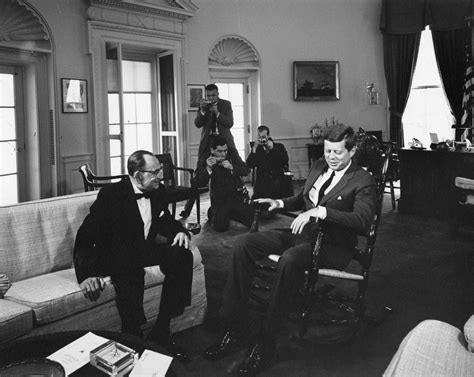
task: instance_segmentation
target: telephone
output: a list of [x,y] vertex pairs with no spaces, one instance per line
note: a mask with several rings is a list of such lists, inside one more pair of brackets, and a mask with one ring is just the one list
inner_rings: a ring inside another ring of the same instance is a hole
[[420,140],[416,139],[418,138],[413,138],[411,142],[408,142],[409,147],[415,149],[424,149],[424,147]]

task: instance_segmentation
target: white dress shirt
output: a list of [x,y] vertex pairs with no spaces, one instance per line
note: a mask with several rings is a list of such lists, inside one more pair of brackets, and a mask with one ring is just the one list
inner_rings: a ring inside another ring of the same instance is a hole
[[[319,176],[311,188],[309,193],[309,197],[315,207],[318,207],[318,213],[317,217],[323,220],[327,217],[327,212],[326,207],[318,206],[318,202],[319,190],[323,185],[330,177],[333,172],[329,167],[328,170]],[[334,171],[334,176],[332,180],[330,185],[326,188],[325,194],[331,191],[337,184],[350,166],[352,162],[351,160],[348,165],[343,169],[339,171]],[[284,204],[282,200],[277,200],[279,203],[279,207],[283,208]]]
[[[146,239],[148,235],[151,225],[152,218],[151,207],[151,199],[144,197],[136,200],[142,220],[144,224],[144,238]],[[129,177],[133,187],[134,193],[139,194],[143,193],[136,185],[132,177]]]

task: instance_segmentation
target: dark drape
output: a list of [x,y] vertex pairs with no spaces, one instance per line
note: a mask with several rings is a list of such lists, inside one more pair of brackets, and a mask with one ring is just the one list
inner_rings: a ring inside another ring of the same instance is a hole
[[446,95],[450,104],[453,115],[455,117],[457,126],[461,126],[461,119],[463,112],[462,105],[464,76],[466,65],[466,43],[470,30],[466,28],[448,31],[432,31],[433,40],[435,53],[440,73],[443,83]]
[[390,105],[390,140],[396,142],[399,147],[403,147],[403,140],[402,117],[408,98],[411,86],[411,81],[417,58],[421,32],[417,32],[412,34],[398,35],[384,34],[383,38],[384,58],[384,65],[388,96]]
[[411,81],[417,57],[421,32],[428,24],[433,32],[433,37],[438,64],[447,96],[457,122],[461,119],[463,87],[463,77],[465,69],[464,42],[464,32],[470,12],[470,0],[382,0],[382,8],[380,24],[380,28],[384,36],[384,60],[388,94],[390,105],[390,137],[392,141],[396,141],[399,146],[403,146],[403,133],[401,119],[411,86]]

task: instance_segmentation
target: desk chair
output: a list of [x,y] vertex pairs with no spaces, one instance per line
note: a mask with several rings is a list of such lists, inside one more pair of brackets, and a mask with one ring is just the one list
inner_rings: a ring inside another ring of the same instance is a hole
[[103,187],[114,182],[120,180],[127,176],[125,175],[101,176],[96,176],[91,170],[88,164],[82,164],[78,169],[80,173],[83,180],[85,192],[92,191],[99,188]]
[[382,142],[382,144],[385,148],[390,147],[391,151],[390,159],[387,173],[386,178],[386,185],[388,185],[389,191],[384,193],[390,193],[391,197],[392,209],[395,210],[396,206],[395,189],[400,190],[400,186],[395,186],[394,182],[398,182],[400,179],[400,163],[397,146],[396,142],[390,141],[386,142]]
[[200,225],[200,190],[190,186],[177,185],[177,172],[181,171],[189,174],[190,182],[193,177],[194,170],[190,168],[177,167],[174,164],[170,153],[160,154],[155,155],[163,165],[163,183],[169,192],[170,202],[172,205],[172,216],[175,217],[176,213],[176,203],[190,199],[196,200],[197,222]]
[[[308,327],[311,322],[321,325],[335,324],[351,326],[356,330],[360,329],[365,313],[365,296],[368,285],[370,268],[373,256],[378,226],[380,221],[386,177],[390,157],[390,153],[379,151],[378,165],[372,160],[372,168],[376,170],[372,172],[377,184],[377,194],[376,209],[369,232],[361,237],[365,239],[364,247],[355,251],[353,258],[359,265],[359,273],[353,273],[331,269],[321,269],[319,255],[323,244],[324,226],[323,223],[317,237],[312,256],[312,262],[305,274],[305,283],[300,291],[302,303],[298,323],[299,336],[302,337],[306,334]],[[260,310],[265,308],[268,295],[272,288],[268,283],[268,273],[276,271],[280,256],[272,254],[257,263],[258,273],[251,290],[251,298]],[[331,296],[329,292],[335,286],[331,285],[325,286],[320,290],[316,290],[316,284],[320,276],[333,279],[352,282],[357,284],[357,294],[352,298]],[[344,317],[340,317],[328,319],[314,319],[311,314],[315,301],[322,301],[336,306],[344,311]],[[257,205],[255,225],[253,231],[258,230],[258,214],[262,206]],[[294,218],[298,215],[287,212],[280,213]],[[391,308],[386,308],[384,314],[391,313]]]
[[455,204],[453,217],[452,234],[455,237],[459,228],[466,224],[470,225],[474,223],[474,179],[470,179],[463,177],[459,176],[455,178],[455,185],[457,190],[458,198],[457,203]]

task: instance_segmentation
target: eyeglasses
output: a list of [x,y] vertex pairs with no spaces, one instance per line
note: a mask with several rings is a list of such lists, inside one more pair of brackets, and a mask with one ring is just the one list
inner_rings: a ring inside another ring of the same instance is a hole
[[161,166],[159,169],[153,170],[138,170],[143,173],[148,173],[152,175],[153,177],[157,177],[161,174],[163,173],[163,169]]

